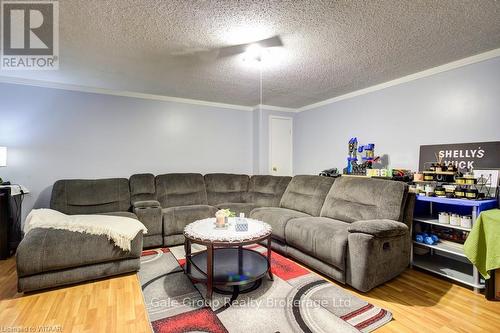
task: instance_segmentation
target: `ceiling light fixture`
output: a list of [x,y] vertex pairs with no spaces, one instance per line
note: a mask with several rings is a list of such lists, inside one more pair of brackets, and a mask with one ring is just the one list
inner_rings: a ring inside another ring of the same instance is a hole
[[261,45],[254,43],[256,44],[250,44],[247,48],[243,55],[243,60],[245,61],[252,60],[256,61],[261,62],[266,54],[269,54],[269,50],[267,48],[263,48]]

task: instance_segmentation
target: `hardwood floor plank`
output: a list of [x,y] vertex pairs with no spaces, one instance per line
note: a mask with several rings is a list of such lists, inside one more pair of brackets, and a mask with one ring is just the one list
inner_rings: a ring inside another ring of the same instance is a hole
[[[151,331],[138,278],[136,273],[93,282],[26,295],[17,294],[15,264],[14,257],[0,262],[0,327],[32,327],[61,325],[64,332],[147,332]],[[397,278],[367,293],[360,293],[344,285],[331,281],[367,301],[390,310],[393,314],[394,320],[376,331],[378,333],[434,332],[496,332],[500,326],[500,302],[489,302],[481,295],[461,286],[417,270],[408,269]]]

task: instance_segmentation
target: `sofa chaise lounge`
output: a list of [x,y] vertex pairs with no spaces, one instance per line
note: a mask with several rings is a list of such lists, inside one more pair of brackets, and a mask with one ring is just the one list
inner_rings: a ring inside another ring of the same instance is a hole
[[[273,229],[273,249],[302,262],[314,269],[342,283],[348,284],[361,291],[367,291],[401,273],[409,264],[411,214],[413,210],[413,198],[409,197],[407,185],[399,182],[362,178],[342,177],[337,179],[325,177],[304,175],[289,177],[257,175],[174,173],[161,175],[137,174],[128,179],[62,180],[55,183],[52,194],[51,208],[69,214],[109,214],[136,218],[148,228],[147,236],[138,235],[129,254],[124,252],[105,239],[87,235],[71,235],[66,232],[36,229],[28,233],[19,246],[17,257],[20,291],[28,291],[84,281],[138,270],[141,248],[181,245],[184,241],[183,230],[186,225],[198,219],[212,217],[218,209],[225,208],[269,223]],[[41,241],[46,238],[60,241],[56,242]],[[43,255],[32,256],[35,249]],[[103,272],[100,265],[107,265]]]
[[[16,258],[18,281],[18,290],[25,292],[54,287],[136,271],[140,268],[140,257],[143,245],[143,236],[141,232],[131,241],[131,251],[123,251],[108,240],[106,236],[100,236],[62,230],[36,228],[27,233],[19,245],[16,254]],[[129,180],[124,178],[89,180],[61,180],[56,182],[53,187],[50,207],[66,214],[101,214],[138,218],[130,209],[130,200]]]

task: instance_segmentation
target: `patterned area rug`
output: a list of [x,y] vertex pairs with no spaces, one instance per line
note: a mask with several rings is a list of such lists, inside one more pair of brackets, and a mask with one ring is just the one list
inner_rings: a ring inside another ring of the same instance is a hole
[[[144,251],[141,260],[141,268],[139,276],[146,305],[154,332],[198,332],[217,333],[228,332],[235,333],[242,332],[278,333],[301,332],[321,332],[328,333],[343,332],[370,332],[392,320],[392,313],[364,301],[294,262],[274,252],[272,254],[272,269],[274,276],[274,282],[265,277],[260,284],[245,291],[214,292],[211,304],[203,299],[206,290],[203,284],[194,285],[184,273],[182,267],[185,263],[185,255],[183,245],[166,249]],[[262,246],[256,245],[250,248],[265,254],[267,250]],[[204,250],[201,246],[193,245],[193,252]]]

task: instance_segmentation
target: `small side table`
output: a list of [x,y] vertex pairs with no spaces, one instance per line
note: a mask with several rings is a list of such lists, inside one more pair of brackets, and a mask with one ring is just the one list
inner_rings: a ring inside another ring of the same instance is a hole
[[0,259],[6,259],[15,253],[16,249],[22,238],[21,221],[22,204],[23,196],[29,192],[25,187],[16,185],[2,185],[0,188]]
[[[184,229],[186,259],[185,272],[193,282],[207,284],[206,300],[211,300],[214,289],[221,286],[229,286],[239,291],[240,287],[260,282],[267,274],[272,281],[271,260],[271,227],[266,223],[248,218],[248,231],[235,231],[235,220],[230,218],[228,228],[221,229],[215,228],[215,217],[192,222]],[[243,246],[263,242],[267,242],[267,252],[266,256],[254,250],[246,248]],[[206,246],[206,250],[192,254],[190,246],[194,243]],[[256,289],[251,286],[251,290]]]

